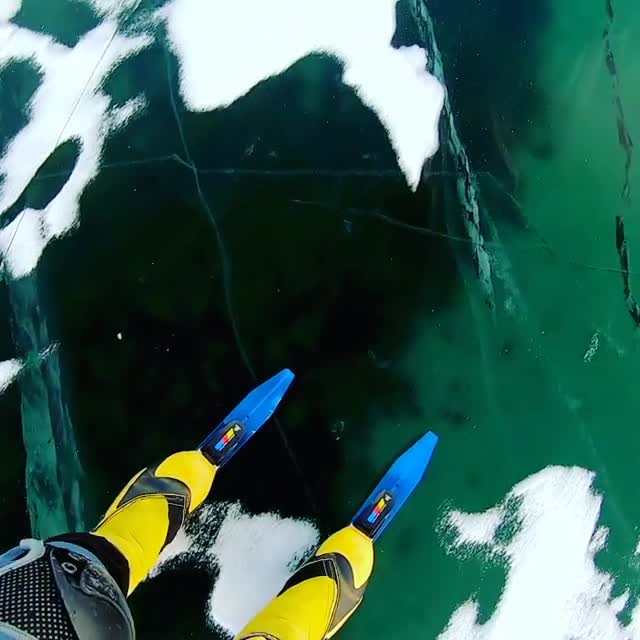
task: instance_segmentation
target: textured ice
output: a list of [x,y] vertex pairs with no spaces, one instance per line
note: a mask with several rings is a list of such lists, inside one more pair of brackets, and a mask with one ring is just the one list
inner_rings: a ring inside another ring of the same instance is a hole
[[[485,241],[483,226],[491,227],[493,236],[497,236],[497,231],[486,209],[482,209],[482,224],[479,192],[471,162],[459,133],[450,98],[445,94],[443,109],[443,120],[447,123],[448,135],[446,142],[447,151],[452,155],[453,165],[458,168],[457,185],[457,193],[465,213],[461,218],[471,244],[477,275],[487,304],[492,310],[496,307],[493,274],[494,265],[498,265],[498,270],[507,288],[515,299],[516,287],[509,275],[510,270],[505,253],[496,256],[495,245],[493,255],[489,254]],[[445,86],[444,62],[437,43],[434,24],[426,3],[422,0],[412,0],[411,4],[418,29],[430,53],[435,77]]]
[[354,89],[362,101],[375,112],[387,131],[400,165],[412,189],[417,187],[425,160],[436,153],[438,146],[438,123],[444,99],[444,90],[438,81],[426,71],[426,53],[418,47],[394,49],[391,42],[396,26],[395,14],[396,0],[309,0],[303,3],[296,0],[251,1],[243,3],[232,3],[215,0],[173,0],[160,11],[166,19],[169,37],[180,63],[180,88],[183,99],[191,110],[204,111],[227,106],[245,94],[261,81],[284,71],[298,60],[312,53],[327,53],[344,62],[343,81]]
[[[632,623],[625,627],[617,616],[627,604],[628,593],[613,599],[614,578],[598,569],[594,557],[605,546],[608,530],[597,526],[603,499],[592,489],[594,474],[582,468],[549,467],[516,485],[506,497],[505,502],[519,501],[520,527],[509,542],[499,542],[495,537],[495,514],[504,510],[502,505],[483,514],[467,514],[454,511],[448,521],[457,537],[456,546],[468,550],[470,541],[490,545],[491,557],[507,562],[508,570],[506,584],[495,610],[486,623],[478,624],[479,605],[471,599],[457,609],[439,640],[538,640],[542,637],[546,640],[630,640],[637,638],[640,610],[635,609]],[[492,524],[493,534],[489,536],[488,521]]]
[[84,501],[88,492],[69,410],[64,395],[59,351],[51,339],[49,331],[49,320],[41,300],[37,277],[34,275],[19,279],[6,279],[14,330],[15,347],[18,353],[29,354],[23,361],[25,366],[20,378],[22,433],[26,457],[26,496],[31,525],[31,535],[43,539],[68,531],[84,531]]
[[58,43],[48,36],[9,24],[0,24],[0,68],[13,60],[28,60],[42,72],[43,78],[30,103],[29,122],[11,141],[0,161],[0,216],[13,205],[50,155],[62,144],[68,141],[78,141],[79,155],[70,177],[50,203],[42,210],[28,209],[0,232],[0,249],[5,257],[7,266],[14,277],[22,277],[34,269],[48,241],[63,235],[78,222],[80,195],[97,174],[104,142],[109,131],[124,124],[125,118],[135,113],[135,103],[127,105],[124,109],[110,109],[110,98],[100,89],[104,80],[120,62],[148,45],[150,40],[147,36],[129,37],[117,33],[117,23],[108,21],[84,35],[72,49]]
[[[152,576],[177,563],[198,565],[211,571],[217,569],[218,574],[209,597],[207,612],[209,622],[212,626],[221,628],[231,635],[236,635],[279,591],[298,566],[317,547],[319,536],[316,526],[306,521],[284,518],[272,513],[253,515],[244,513],[238,504],[213,506],[207,505],[198,511],[186,530],[181,530],[164,552]],[[213,540],[210,533],[222,518],[222,522]]]

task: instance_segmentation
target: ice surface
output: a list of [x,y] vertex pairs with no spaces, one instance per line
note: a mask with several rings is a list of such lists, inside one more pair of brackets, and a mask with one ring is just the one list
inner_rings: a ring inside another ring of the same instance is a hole
[[396,27],[395,0],[380,0],[374,3],[364,0],[310,0],[302,4],[295,0],[251,1],[247,3],[234,3],[206,0],[173,0],[160,11],[166,22],[171,43],[180,63],[180,87],[182,98],[192,111],[205,111],[227,106],[245,94],[258,83],[285,70],[301,58],[312,53],[327,53],[344,62],[343,81],[354,89],[362,101],[376,113],[387,132],[409,185],[417,189],[424,161],[436,153],[438,146],[438,123],[444,99],[444,89],[426,69],[426,53],[417,47],[394,49],[390,44]]
[[31,535],[43,539],[68,531],[80,531],[85,529],[84,505],[88,495],[71,417],[63,391],[59,352],[49,334],[49,320],[41,302],[37,277],[33,275],[18,280],[8,279],[7,283],[16,350],[22,354],[28,354],[20,380],[22,427],[22,434],[26,456],[26,496],[31,525]]
[[[206,505],[198,511],[186,530],[180,530],[172,544],[166,547],[151,577],[179,562],[219,571],[209,597],[207,615],[210,625],[221,628],[231,635],[236,635],[279,591],[297,567],[317,547],[319,536],[316,527],[307,521],[285,518],[273,513],[251,515],[243,512],[239,504],[227,505]],[[211,532],[222,518],[222,523],[214,539],[211,538]]]
[[[462,220],[471,243],[478,278],[482,288],[486,302],[491,309],[495,309],[495,296],[493,274],[493,263],[497,263],[500,272],[505,276],[509,273],[508,262],[503,254],[490,256],[482,230],[480,200],[475,174],[465,147],[459,133],[449,96],[445,94],[443,106],[443,117],[448,129],[448,137],[445,142],[447,150],[451,153],[459,173],[457,179],[457,194],[465,210]],[[445,86],[444,62],[437,42],[434,24],[426,4],[420,0],[413,0],[412,4],[417,26],[422,35],[423,42],[427,43],[432,60],[434,75]],[[488,215],[486,210],[482,210],[485,226],[494,226]],[[514,288],[508,277],[504,277],[505,283],[510,289]]]
[[504,501],[519,500],[520,528],[508,543],[500,543],[495,538],[495,517],[504,507],[498,507],[481,514],[452,513],[448,521],[457,536],[456,546],[469,549],[468,543],[489,544],[493,555],[508,564],[507,580],[496,609],[485,624],[478,624],[479,604],[470,599],[455,612],[439,640],[540,640],[564,640],[569,637],[578,640],[631,640],[638,628],[638,610],[634,611],[633,622],[627,627],[616,616],[627,603],[627,593],[613,599],[614,578],[596,567],[594,557],[606,542],[606,529],[597,526],[603,499],[592,488],[594,474],[582,468],[549,467],[514,486]]

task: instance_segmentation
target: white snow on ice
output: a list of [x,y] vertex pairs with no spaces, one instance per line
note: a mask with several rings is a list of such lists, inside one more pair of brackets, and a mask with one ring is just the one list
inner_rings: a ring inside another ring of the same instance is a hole
[[15,380],[22,371],[27,367],[34,366],[46,360],[58,347],[58,343],[54,343],[38,353],[36,358],[33,357],[22,360],[15,358],[0,362],[0,394],[6,390]]
[[417,189],[424,161],[434,155],[438,147],[438,123],[444,100],[444,89],[426,69],[426,53],[418,47],[394,49],[391,42],[396,26],[395,13],[396,0],[283,0],[235,2],[216,0],[171,0],[159,13],[166,19],[169,38],[180,63],[180,92],[190,110],[204,111],[227,106],[244,95],[261,81],[283,72],[298,60],[312,53],[326,53],[344,61],[343,81],[354,89],[364,104],[374,111],[387,131],[401,168],[410,186]]
[[21,8],[22,0],[1,0],[0,5],[0,23],[2,22],[11,20],[19,12]]
[[[151,577],[181,563],[199,566],[213,573],[217,569],[218,573],[210,594],[207,609],[208,622],[214,627],[221,628],[234,637],[279,591],[298,566],[317,546],[319,539],[318,531],[314,525],[305,521],[282,517],[272,513],[253,515],[245,514],[238,504],[228,505],[206,505],[198,511],[186,529],[180,530],[174,541],[164,551]],[[210,535],[222,521],[214,540]]]
[[[594,474],[581,468],[549,467],[516,485],[501,505],[483,514],[468,514],[453,511],[448,517],[448,524],[457,536],[455,547],[467,551],[474,548],[490,551],[488,558],[507,563],[508,569],[506,584],[494,612],[485,624],[478,624],[479,605],[472,598],[456,610],[447,627],[439,636],[439,640],[563,640],[630,640],[640,638],[640,605],[632,612],[632,623],[624,627],[617,615],[628,605],[629,593],[613,598],[614,578],[595,566],[595,556],[606,544],[608,530],[597,526],[603,499],[592,488]],[[505,503],[513,504],[514,499],[519,501],[520,527],[508,543],[496,541],[496,531],[506,512]]]
[[92,6],[96,13],[104,17],[114,18],[126,12],[135,8],[139,4],[141,0],[85,0],[83,1]]
[[11,359],[9,360],[0,362],[0,393],[4,392],[9,385],[14,381],[23,368],[23,363],[17,359]]
[[483,513],[475,514],[466,514],[458,511],[454,511],[449,514],[449,524],[456,530],[457,538],[457,544],[471,544],[482,545],[490,544],[495,538],[497,530],[502,523],[505,514],[503,508],[497,507]]
[[117,32],[117,23],[106,21],[82,37],[72,49],[58,43],[49,36],[6,23],[0,25],[0,68],[12,61],[29,61],[42,73],[42,80],[29,105],[29,122],[11,141],[0,161],[0,216],[13,205],[47,159],[60,145],[68,141],[76,141],[79,146],[79,156],[69,179],[44,210],[27,209],[0,232],[0,248],[13,277],[23,277],[34,269],[45,247],[52,239],[62,236],[76,224],[79,216],[79,202],[82,192],[98,173],[101,154],[108,132],[122,126],[141,106],[140,100],[132,101],[118,109],[111,108],[110,98],[101,90],[101,86],[110,73],[119,63],[148,45],[151,39],[146,36],[128,37]]

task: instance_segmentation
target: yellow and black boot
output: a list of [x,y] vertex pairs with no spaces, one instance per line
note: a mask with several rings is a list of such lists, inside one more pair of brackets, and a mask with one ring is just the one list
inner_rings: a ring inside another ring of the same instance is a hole
[[374,565],[374,543],[394,518],[422,478],[431,459],[438,439],[430,431],[398,458],[358,512],[351,524],[331,536],[320,546],[315,556],[305,563],[287,582],[278,596],[244,628],[236,640],[323,640],[333,637],[343,626],[362,602]]
[[155,565],[162,550],[172,541],[185,520],[207,497],[218,469],[229,461],[272,415],[293,379],[293,374],[285,369],[250,392],[232,412],[212,431],[196,450],[175,453],[160,463],[139,472],[122,490],[92,534],[106,540],[114,546],[126,560],[128,567],[127,596],[133,591]]
[[259,614],[247,626],[238,637],[242,639],[287,640],[319,640],[332,637],[345,623],[361,603],[374,565],[374,555],[373,540],[354,526],[348,526],[328,538],[320,547],[315,556],[301,567],[286,584],[280,594]]
[[173,454],[159,464],[140,471],[122,490],[92,534],[105,538],[125,557],[129,570],[128,595],[144,580],[167,544],[171,542],[184,522],[187,515],[195,510],[206,498],[211,488],[217,469],[199,449]]

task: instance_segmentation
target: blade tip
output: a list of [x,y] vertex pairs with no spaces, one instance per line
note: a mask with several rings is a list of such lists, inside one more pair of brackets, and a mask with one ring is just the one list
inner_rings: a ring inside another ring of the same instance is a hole
[[289,368],[285,368],[273,376],[273,380],[279,383],[288,385],[292,382],[295,377],[295,375]]
[[439,436],[435,433],[431,431],[429,431],[422,437],[424,437],[426,441],[433,442],[434,445],[438,443],[439,439]]

